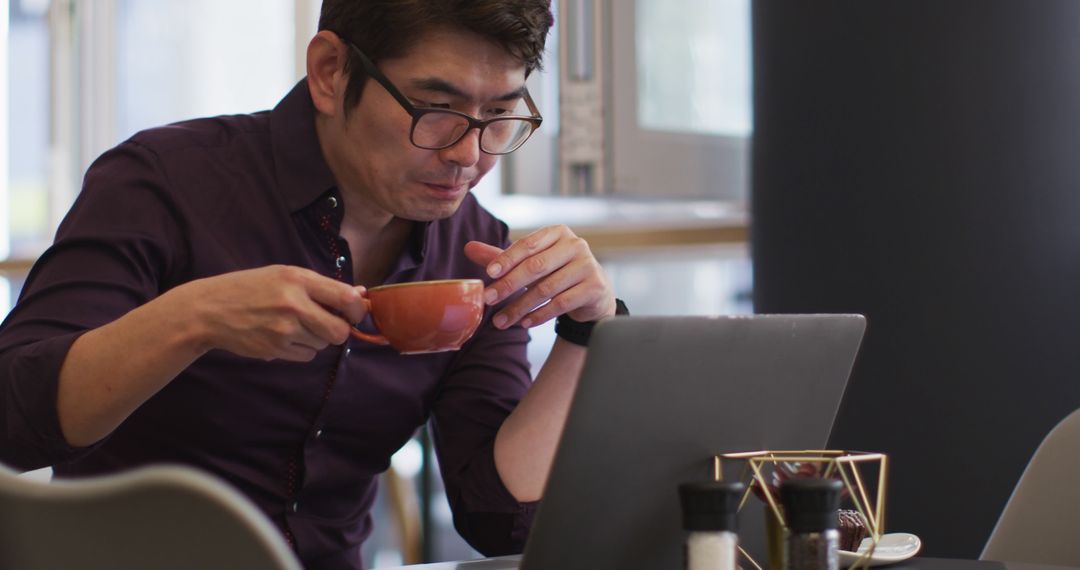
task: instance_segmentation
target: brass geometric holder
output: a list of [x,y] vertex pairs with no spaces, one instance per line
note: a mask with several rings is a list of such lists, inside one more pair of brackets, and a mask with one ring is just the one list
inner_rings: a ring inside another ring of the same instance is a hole
[[[771,451],[758,451],[722,454],[714,457],[714,478],[718,481],[723,480],[724,464],[737,461],[745,463],[740,477],[741,481],[750,480],[739,506],[740,510],[745,506],[755,487],[759,489],[767,504],[766,521],[777,526],[768,532],[771,566],[779,563],[778,554],[787,527],[783,512],[773,486],[766,477],[782,469],[791,474],[790,467],[811,463],[819,477],[835,477],[841,479],[851,500],[866,526],[871,543],[870,548],[851,565],[852,569],[869,567],[869,562],[884,532],[887,478],[887,456],[879,453],[833,450]],[[863,473],[873,465],[877,466],[876,484],[868,488],[868,483],[875,482]],[[740,551],[746,560],[759,570],[764,568],[740,547]]]

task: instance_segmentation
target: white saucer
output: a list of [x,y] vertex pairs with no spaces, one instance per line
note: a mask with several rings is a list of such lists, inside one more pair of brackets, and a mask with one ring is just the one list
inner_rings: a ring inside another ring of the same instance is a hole
[[[915,556],[921,548],[921,541],[916,535],[908,533],[889,533],[882,536],[873,553],[866,562],[868,566],[880,566],[895,563],[909,559]],[[861,542],[857,552],[839,550],[840,567],[849,567],[864,559],[865,555],[870,549],[872,541],[869,537]]]

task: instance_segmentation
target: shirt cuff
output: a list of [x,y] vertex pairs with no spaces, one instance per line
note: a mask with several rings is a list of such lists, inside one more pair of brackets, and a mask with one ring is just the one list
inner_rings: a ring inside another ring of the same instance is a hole
[[497,556],[520,553],[523,549],[539,502],[519,502],[509,491],[498,474],[494,460],[494,442],[483,449],[470,464],[466,473],[461,474],[459,481],[468,483],[460,486],[460,505],[454,509],[456,528],[471,546],[486,556]]
[[0,460],[19,470],[31,470],[66,462],[85,454],[97,446],[78,448],[68,444],[61,431],[57,408],[58,381],[61,367],[72,344],[84,331],[61,335],[12,349],[0,356],[0,368],[7,371],[0,386],[3,393],[0,402],[4,432],[0,454]]

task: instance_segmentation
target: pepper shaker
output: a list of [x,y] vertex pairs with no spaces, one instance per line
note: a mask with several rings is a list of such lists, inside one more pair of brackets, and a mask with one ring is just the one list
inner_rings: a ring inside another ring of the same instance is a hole
[[788,570],[837,570],[839,566],[839,545],[838,514],[842,482],[835,479],[806,478],[785,480],[779,488],[788,530],[784,544],[783,569]]

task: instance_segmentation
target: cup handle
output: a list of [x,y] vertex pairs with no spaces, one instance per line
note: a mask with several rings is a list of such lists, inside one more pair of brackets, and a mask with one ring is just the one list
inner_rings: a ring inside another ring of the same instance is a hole
[[[350,328],[350,334],[355,338],[378,345],[389,345],[389,342],[387,338],[379,334],[373,334],[364,332],[356,329],[355,326]],[[368,313],[371,313],[372,305],[370,299],[363,297],[362,300]]]
[[350,334],[355,338],[378,345],[389,345],[389,341],[384,336],[375,334],[368,333],[358,330],[355,327],[350,329]]

